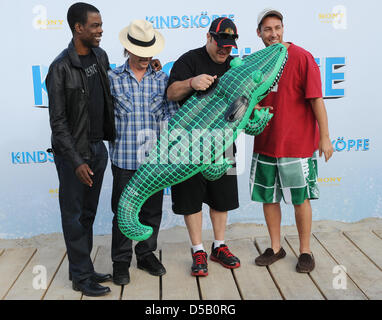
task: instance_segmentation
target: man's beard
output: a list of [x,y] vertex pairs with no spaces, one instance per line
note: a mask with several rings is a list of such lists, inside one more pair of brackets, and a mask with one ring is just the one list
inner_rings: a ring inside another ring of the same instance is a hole
[[85,39],[80,40],[82,41],[83,45],[89,48],[97,48],[99,45],[99,43],[94,40],[93,42],[89,40]]

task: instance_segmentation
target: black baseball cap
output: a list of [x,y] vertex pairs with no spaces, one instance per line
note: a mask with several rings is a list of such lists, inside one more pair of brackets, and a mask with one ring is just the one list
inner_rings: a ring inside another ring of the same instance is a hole
[[221,17],[216,19],[212,22],[210,27],[209,32],[217,43],[218,47],[233,47],[237,48],[236,40],[238,39],[237,27],[231,19],[225,17]]

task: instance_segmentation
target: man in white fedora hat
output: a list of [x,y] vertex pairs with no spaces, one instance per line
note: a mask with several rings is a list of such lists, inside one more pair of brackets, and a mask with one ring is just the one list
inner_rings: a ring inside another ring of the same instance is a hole
[[[155,71],[152,66],[152,57],[157,55],[163,50],[165,42],[163,36],[153,28],[152,24],[144,20],[133,20],[129,26],[121,30],[118,37],[125,50],[125,54],[128,58],[124,64],[109,72],[111,91],[114,98],[114,104],[116,131],[116,140],[109,144],[109,149],[113,175],[112,208],[114,215],[113,221],[112,240],[113,280],[115,284],[124,285],[130,282],[129,269],[133,252],[132,247],[132,241],[123,235],[118,227],[117,218],[118,203],[123,190],[149,152],[147,146],[154,145],[160,131],[160,122],[169,118],[174,115],[178,108],[177,104],[166,100],[167,75],[161,71]],[[138,268],[146,271],[155,276],[161,276],[167,272],[153,252],[157,249],[157,240],[162,214],[163,191],[160,191],[149,198],[143,206],[139,215],[141,223],[151,226],[154,230],[152,235],[149,239],[137,243],[135,250]]]

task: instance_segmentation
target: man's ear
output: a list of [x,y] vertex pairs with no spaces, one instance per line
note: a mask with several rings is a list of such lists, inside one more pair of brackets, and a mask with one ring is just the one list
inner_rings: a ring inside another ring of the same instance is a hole
[[261,33],[258,27],[257,29],[257,33],[258,37],[261,37]]
[[81,34],[83,30],[83,27],[81,23],[77,22],[74,27],[76,33]]

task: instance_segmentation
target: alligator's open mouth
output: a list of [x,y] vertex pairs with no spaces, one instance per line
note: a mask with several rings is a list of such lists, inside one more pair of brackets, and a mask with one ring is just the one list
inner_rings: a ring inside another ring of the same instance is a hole
[[281,77],[285,66],[288,59],[288,52],[286,52],[286,55],[283,62],[281,67],[273,83],[270,87],[266,92],[265,95],[269,94],[277,85]]

